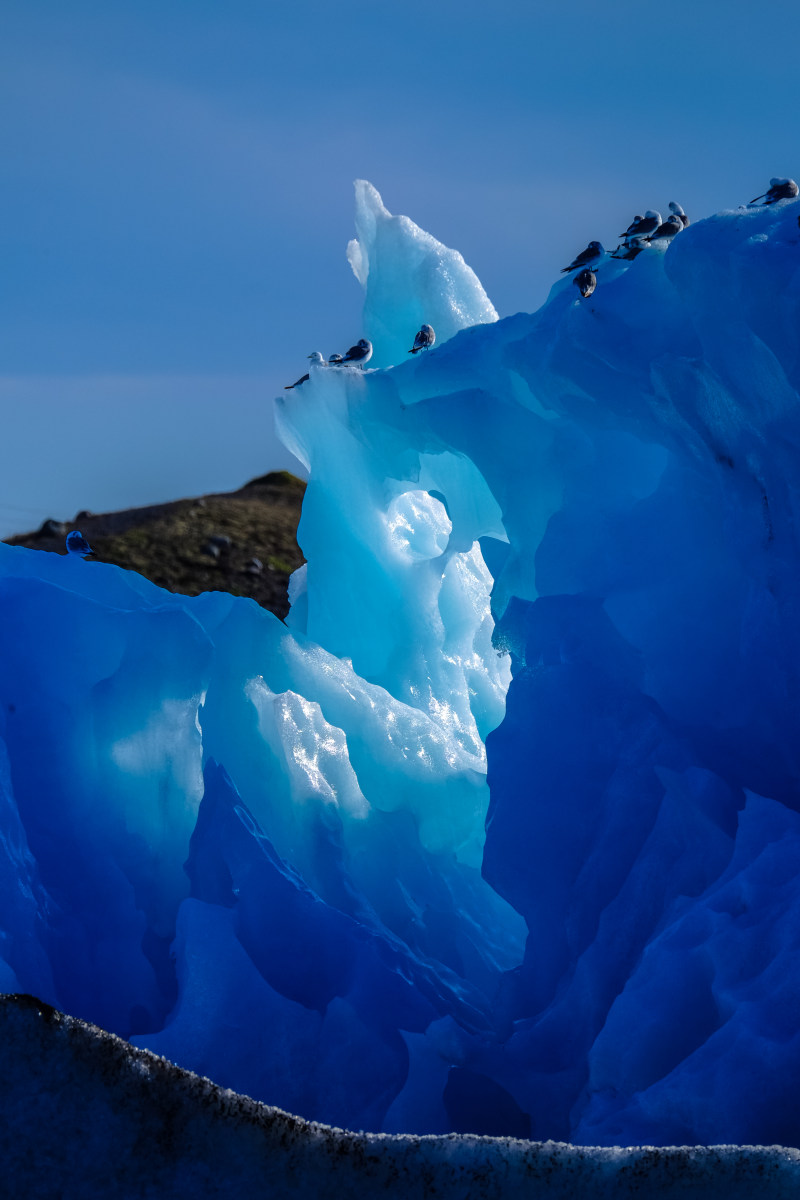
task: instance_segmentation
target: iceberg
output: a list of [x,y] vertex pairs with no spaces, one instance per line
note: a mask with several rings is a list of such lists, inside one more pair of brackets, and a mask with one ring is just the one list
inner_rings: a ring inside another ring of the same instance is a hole
[[[386,1135],[489,1135],[587,1146],[717,1144],[800,1146],[800,875],[798,452],[800,448],[800,235],[795,202],[718,213],[628,261],[605,260],[590,298],[560,279],[539,312],[500,319],[462,258],[386,208],[372,186],[360,182],[350,263],[365,287],[365,332],[376,348],[368,369],[311,365],[309,382],[276,401],[278,431],[310,473],[298,537],[308,563],[292,578],[287,622],[223,592],[182,598],[110,566],[0,545],[0,975],[5,991],[24,992],[228,1087],[313,1121]],[[408,349],[423,320],[437,330],[435,349],[410,358]]]

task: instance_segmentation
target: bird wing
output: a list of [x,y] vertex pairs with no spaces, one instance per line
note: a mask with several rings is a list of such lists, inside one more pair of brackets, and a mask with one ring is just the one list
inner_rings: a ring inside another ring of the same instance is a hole
[[587,261],[587,257],[593,257],[593,254],[587,249],[577,256],[568,267],[562,269],[562,273],[567,272],[582,266]]
[[285,385],[284,391],[298,386],[310,378],[309,374],[305,374],[292,385]]

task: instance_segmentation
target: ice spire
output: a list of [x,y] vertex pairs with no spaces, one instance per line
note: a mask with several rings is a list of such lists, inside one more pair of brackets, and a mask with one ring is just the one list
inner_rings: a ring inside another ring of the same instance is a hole
[[366,180],[356,180],[356,238],[348,243],[347,256],[355,275],[365,289],[364,333],[375,345],[371,366],[384,367],[406,360],[409,340],[423,323],[430,323],[436,330],[440,345],[464,327],[497,321],[498,315],[477,277],[459,252],[445,246],[406,217],[392,215],[385,207],[377,190]]

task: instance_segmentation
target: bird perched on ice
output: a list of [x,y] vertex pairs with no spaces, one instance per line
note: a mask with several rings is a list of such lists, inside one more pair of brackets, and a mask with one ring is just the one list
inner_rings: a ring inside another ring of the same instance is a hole
[[684,228],[683,223],[680,216],[673,214],[657,228],[653,234],[645,240],[651,242],[666,239],[671,239]]
[[755,198],[750,204],[755,204],[760,200],[764,200],[764,206],[770,205],[782,199],[788,199],[797,197],[800,190],[796,182],[793,180],[785,178],[772,178],[770,181],[770,189],[764,194]]
[[686,228],[690,223],[690,218],[685,213],[682,207],[677,202],[670,202],[669,205],[670,212],[680,218],[683,227]]
[[87,555],[94,553],[90,545],[83,536],[80,531],[74,530],[67,535],[66,542],[66,547],[69,557],[79,557],[83,558]]
[[[321,352],[315,351],[308,356],[313,365],[321,365],[325,363],[324,357],[322,356]],[[307,373],[291,385],[285,385],[285,390],[290,390],[300,385],[309,379],[310,375]]]
[[423,324],[415,337],[413,346],[409,353],[415,354],[422,350],[429,349],[434,345],[435,339],[435,333],[431,325],[427,324]]
[[621,237],[626,238],[634,235],[634,232],[640,222],[644,220],[644,216],[641,214],[636,214],[628,228],[623,234],[619,235]]
[[609,256],[614,259],[631,260],[643,251],[648,248],[648,241],[640,236],[627,241]]
[[561,273],[565,273],[577,269],[584,267],[591,267],[599,262],[601,258],[605,255],[605,251],[601,243],[597,241],[591,241],[586,249],[579,254],[568,267],[563,268]]
[[328,362],[329,364],[336,365],[340,364],[343,360],[343,355],[336,353],[329,356]]
[[647,210],[644,216],[635,217],[632,223],[621,237],[628,239],[639,237],[644,238],[655,232],[662,222],[661,214],[657,211],[651,210]]
[[357,344],[349,349],[344,356],[340,365],[358,365],[362,367],[368,362],[373,353],[373,348],[372,344],[369,340],[362,338]]
[[575,276],[573,282],[579,289],[582,297],[586,298],[592,294],[596,288],[597,280],[596,275],[589,268],[584,268]]

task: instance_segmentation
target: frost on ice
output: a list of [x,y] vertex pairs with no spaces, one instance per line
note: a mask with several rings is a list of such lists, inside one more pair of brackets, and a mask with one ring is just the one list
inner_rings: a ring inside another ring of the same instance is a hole
[[[360,185],[353,266],[367,289],[365,323],[379,369],[313,367],[308,382],[279,400],[279,428],[311,472],[298,538],[309,563],[293,580],[288,624],[225,594],[178,598],[115,568],[0,546],[0,788],[3,987],[27,991],[226,1085],[313,1119],[370,1131],[502,1133],[591,1144],[800,1143],[800,813],[800,582],[797,463],[800,440],[800,238],[795,204],[729,212],[693,224],[668,246],[602,265],[591,297],[560,279],[540,312],[499,320],[465,263],[404,218],[390,217],[370,185]],[[412,359],[408,340],[425,320],[437,329],[436,348]]]

